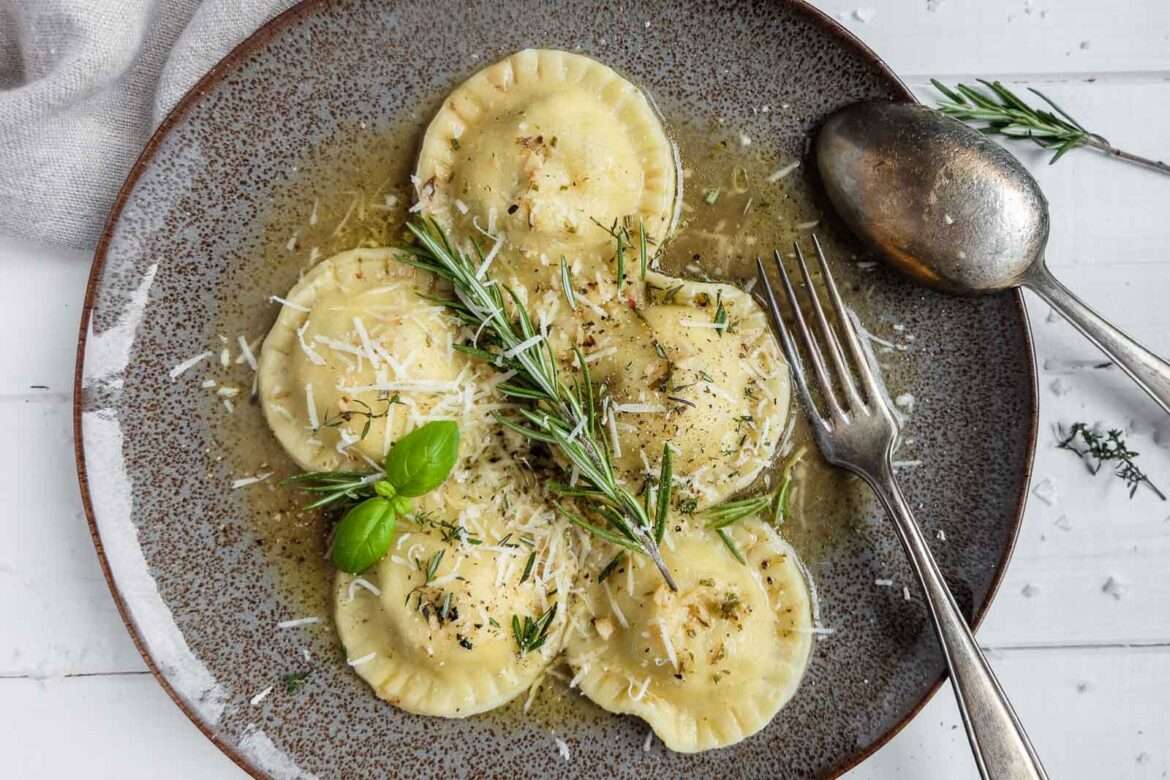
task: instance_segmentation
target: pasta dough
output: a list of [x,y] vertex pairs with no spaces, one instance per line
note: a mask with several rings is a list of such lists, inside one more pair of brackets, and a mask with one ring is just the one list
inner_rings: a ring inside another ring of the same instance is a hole
[[469,405],[466,400],[490,395],[490,386],[478,381],[492,371],[451,349],[459,335],[459,327],[443,308],[420,297],[434,289],[431,276],[398,261],[396,249],[359,249],[341,253],[314,266],[288,293],[285,304],[263,345],[259,359],[258,388],[267,422],[295,463],[307,470],[368,469],[380,463],[392,442],[428,418],[458,416],[467,453],[480,450],[492,419],[485,403]]
[[[335,588],[335,615],[339,634],[355,671],[373,687],[378,696],[411,713],[447,717],[464,717],[500,706],[527,689],[560,650],[564,632],[567,598],[576,569],[566,530],[545,506],[536,487],[527,487],[517,465],[488,469],[493,476],[470,487],[450,481],[423,502],[430,509],[400,531],[391,554],[360,578],[339,572]],[[520,654],[511,619],[536,618],[555,605],[556,611],[542,647]],[[428,581],[427,573],[438,554],[438,561]]]
[[613,551],[598,550],[584,576],[591,581],[579,597],[566,643],[567,655],[582,693],[610,712],[633,714],[647,721],[668,748],[684,753],[729,746],[762,729],[796,691],[810,656],[812,625],[810,597],[794,552],[770,527],[759,521],[748,519],[726,529],[748,563],[740,565],[712,531],[686,528],[661,550],[680,587],[674,594],[663,583],[652,563],[638,556],[625,560],[604,582],[596,583],[596,573]]
[[561,256],[593,262],[613,256],[611,238],[603,227],[625,218],[644,225],[650,235],[664,241],[676,221],[678,177],[675,152],[652,105],[641,91],[608,67],[585,56],[554,50],[523,50],[475,74],[450,94],[432,121],[422,144],[415,181],[425,214],[432,215],[461,242],[471,237],[488,247],[499,239],[501,264],[531,286],[531,275],[559,262]]
[[[678,497],[693,497],[700,508],[715,504],[747,488],[771,462],[784,433],[790,407],[789,373],[764,312],[749,295],[730,285],[676,279],[651,271],[636,309],[622,302],[607,306],[603,318],[582,310],[580,330],[595,387],[606,387],[606,407],[614,418],[609,428],[619,438],[613,461],[628,485],[640,485],[647,473],[656,475],[664,445],[669,441],[674,451],[674,474],[681,483]],[[720,308],[726,318],[722,329],[714,320]]]

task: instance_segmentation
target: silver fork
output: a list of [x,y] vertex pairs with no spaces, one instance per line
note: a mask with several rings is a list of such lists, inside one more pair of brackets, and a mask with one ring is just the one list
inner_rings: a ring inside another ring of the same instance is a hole
[[819,339],[809,327],[779,252],[774,257],[797,331],[809,355],[826,414],[819,413],[797,345],[783,319],[762,261],[757,257],[757,269],[769,309],[818,444],[827,461],[857,474],[872,488],[889,515],[918,575],[944,654],[968,736],[981,776],[998,780],[1048,777],[1031,743],[965,621],[895,478],[891,459],[900,429],[883,387],[876,362],[862,345],[852,315],[844,306],[816,235],[812,237],[828,298],[839,324],[840,339],[826,316],[799,244],[795,246],[796,257],[820,335]]

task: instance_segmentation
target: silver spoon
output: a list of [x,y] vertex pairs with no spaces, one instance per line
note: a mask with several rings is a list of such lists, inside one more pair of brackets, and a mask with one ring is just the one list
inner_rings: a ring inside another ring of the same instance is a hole
[[1050,228],[1047,203],[1035,180],[1014,156],[976,130],[921,105],[873,101],[851,105],[829,116],[816,138],[816,161],[828,195],[840,216],[857,235],[879,250],[892,265],[926,286],[963,294],[984,294],[1021,286],[1034,291],[1106,354],[1170,414],[1170,365],[1113,326],[1051,275],[1043,258]]

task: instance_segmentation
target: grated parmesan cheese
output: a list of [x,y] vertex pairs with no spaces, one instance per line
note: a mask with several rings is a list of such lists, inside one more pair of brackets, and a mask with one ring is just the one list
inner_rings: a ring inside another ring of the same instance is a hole
[[369,359],[373,367],[376,369],[380,368],[380,360],[373,346],[368,333],[363,322],[360,317],[355,316],[353,319],[353,324],[365,352],[365,356]]
[[208,358],[213,354],[211,351],[205,351],[182,362],[174,366],[169,373],[170,378],[174,380],[192,368]]
[[314,616],[283,621],[277,624],[277,629],[289,629],[318,624],[322,622],[320,617]]
[[261,482],[269,478],[272,474],[272,472],[267,472],[260,474],[234,480],[231,485],[231,489],[235,490],[244,487]]
[[313,365],[321,366],[326,364],[324,358],[311,347],[305,339],[304,335],[309,325],[307,320],[301,327],[296,330],[300,347],[305,355]]
[[686,327],[701,328],[720,330],[724,330],[726,327],[726,322],[717,323],[715,322],[701,321],[687,318],[679,320],[679,324]]
[[356,659],[347,660],[347,664],[351,667],[355,667],[363,665],[370,662],[377,656],[377,652],[371,652],[366,655]]
[[320,428],[320,423],[315,403],[314,392],[312,383],[306,383],[305,387],[306,405],[308,419],[311,429],[315,431]]
[[531,337],[523,341],[502,353],[502,357],[506,359],[510,359],[538,344],[545,338],[541,334],[536,334]]
[[245,361],[253,371],[258,370],[258,364],[251,346],[241,333],[237,338],[240,349],[241,355]]
[[767,181],[770,183],[775,183],[788,176],[800,166],[800,161],[795,161],[778,169],[767,177]]
[[667,657],[677,672],[679,668],[678,658],[666,625],[663,618],[658,618],[656,621]]
[[257,706],[266,698],[270,695],[275,686],[271,685],[254,695],[250,700],[250,704],[253,706]]
[[351,602],[354,598],[356,588],[363,588],[375,596],[381,596],[381,590],[370,582],[361,577],[357,577],[349,584],[347,592],[347,599]]
[[278,303],[285,307],[305,313],[309,313],[310,309],[285,299],[279,296],[273,295],[269,297],[269,302]]

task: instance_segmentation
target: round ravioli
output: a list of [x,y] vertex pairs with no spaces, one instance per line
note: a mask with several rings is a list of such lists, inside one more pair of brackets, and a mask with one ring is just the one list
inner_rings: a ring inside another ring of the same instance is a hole
[[657,474],[664,446],[671,444],[675,478],[681,481],[678,500],[695,499],[699,508],[715,504],[748,487],[771,462],[784,434],[790,408],[789,370],[763,311],[750,295],[731,285],[677,279],[649,271],[639,300],[610,302],[601,317],[581,307],[576,344],[583,344],[594,388],[604,388],[603,407],[611,440],[615,434],[614,463],[628,484],[640,485],[645,476]]
[[679,177],[676,151],[647,95],[608,67],[585,56],[557,50],[523,50],[478,72],[452,92],[431,122],[421,148],[415,182],[422,208],[461,240],[473,238],[490,247],[498,238],[503,265],[522,275],[558,264],[563,255],[571,260],[609,258],[613,253],[609,227],[623,220],[636,227],[640,222],[652,239],[665,240],[677,220]]
[[583,577],[589,582],[577,598],[566,642],[567,657],[575,672],[573,680],[587,697],[611,712],[636,715],[646,721],[669,749],[685,753],[729,746],[761,730],[795,693],[809,660],[812,643],[812,609],[808,590],[794,552],[767,524],[749,519],[726,530],[747,563],[742,565],[711,530],[683,528],[661,549],[680,590],[670,592],[652,563],[640,557],[624,558],[603,582],[597,583],[598,564],[604,566],[606,553],[596,550]]
[[[381,698],[411,713],[445,717],[464,717],[499,707],[527,689],[561,649],[567,617],[567,599],[576,569],[567,531],[548,508],[536,488],[527,486],[514,465],[491,467],[482,462],[476,472],[491,471],[495,477],[462,484],[451,480],[424,500],[425,509],[403,523],[389,555],[359,578],[339,572],[335,587],[335,621],[350,664]],[[539,645],[521,648],[513,627],[514,620],[523,635]]]
[[264,342],[259,360],[259,392],[267,422],[295,463],[307,470],[367,469],[380,463],[393,441],[429,419],[457,418],[471,454],[481,445],[490,423],[490,382],[480,382],[491,370],[473,363],[452,347],[460,339],[460,327],[442,307],[421,297],[433,291],[434,277],[399,261],[399,252],[389,249],[358,249],[338,254],[310,269],[288,294],[279,316]]

